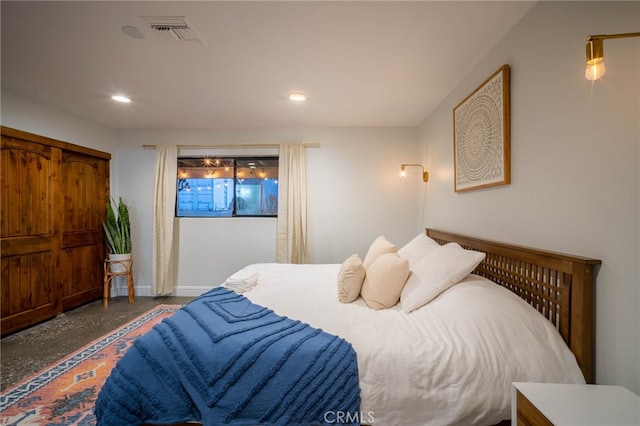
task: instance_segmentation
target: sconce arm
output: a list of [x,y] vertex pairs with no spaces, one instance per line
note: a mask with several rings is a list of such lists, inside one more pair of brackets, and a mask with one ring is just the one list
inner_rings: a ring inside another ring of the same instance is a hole
[[418,163],[406,163],[401,165],[401,171],[403,171],[404,172],[406,167],[413,166],[420,167],[422,170],[422,176],[424,183],[428,182],[428,179],[429,175],[427,171],[425,171],[424,166]]
[[631,33],[610,34],[610,35],[605,34],[595,35],[588,35],[586,41],[601,40],[619,38],[623,38],[640,37],[640,32],[635,32]]

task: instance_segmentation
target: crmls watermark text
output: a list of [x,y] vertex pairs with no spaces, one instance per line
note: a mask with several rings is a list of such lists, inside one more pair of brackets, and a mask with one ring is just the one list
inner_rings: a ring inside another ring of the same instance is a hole
[[360,423],[373,424],[375,420],[374,413],[373,411],[363,412],[335,411],[326,411],[323,418],[325,423],[332,424],[347,424]]

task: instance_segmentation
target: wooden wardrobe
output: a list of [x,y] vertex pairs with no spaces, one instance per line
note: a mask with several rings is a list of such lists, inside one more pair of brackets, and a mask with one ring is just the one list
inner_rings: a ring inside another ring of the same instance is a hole
[[0,177],[0,248],[1,254],[0,331],[5,335],[50,318],[62,312],[102,297],[103,263],[105,256],[102,227],[106,203],[109,198],[109,166],[111,154],[1,126]]

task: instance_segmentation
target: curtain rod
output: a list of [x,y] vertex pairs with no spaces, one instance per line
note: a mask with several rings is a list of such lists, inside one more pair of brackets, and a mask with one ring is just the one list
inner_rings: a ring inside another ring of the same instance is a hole
[[[262,144],[223,144],[201,145],[177,145],[177,148],[193,149],[202,148],[278,148],[282,144],[268,143]],[[320,147],[320,144],[317,142],[310,142],[301,144],[306,148],[313,148]],[[144,144],[143,147],[145,149],[156,149],[158,145],[150,144]]]

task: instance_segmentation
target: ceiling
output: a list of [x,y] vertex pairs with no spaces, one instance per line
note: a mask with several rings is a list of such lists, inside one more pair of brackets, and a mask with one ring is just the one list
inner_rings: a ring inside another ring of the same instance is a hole
[[[418,126],[470,70],[535,3],[531,1],[406,1],[335,1],[230,1],[125,1],[42,1],[1,1],[1,80],[3,89],[35,99],[115,129],[382,126]],[[140,17],[145,16],[183,16],[202,42],[162,40]],[[286,98],[289,92],[303,92],[309,97],[305,103],[296,103]],[[124,26],[136,26],[145,38],[131,38],[120,29]],[[132,98],[129,104],[117,104],[109,98],[119,92]]]

